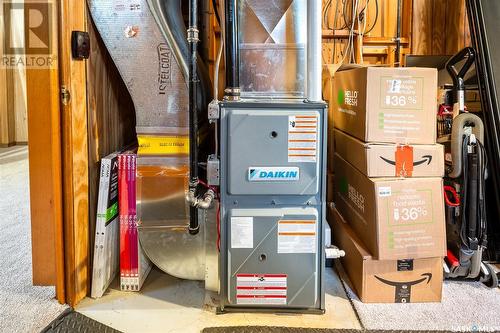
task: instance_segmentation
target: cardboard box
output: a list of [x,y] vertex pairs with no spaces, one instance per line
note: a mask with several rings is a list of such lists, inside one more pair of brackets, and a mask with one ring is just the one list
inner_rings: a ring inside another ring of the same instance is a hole
[[425,68],[403,68],[365,67],[357,66],[357,67],[335,73],[334,90],[337,96],[333,100],[333,107],[335,127],[365,142],[381,142],[411,144],[434,144],[436,140],[437,84],[437,70]]
[[333,229],[334,244],[346,252],[345,257],[341,258],[342,264],[360,300],[366,303],[406,303],[429,302],[440,302],[442,295],[443,267],[443,258],[439,257],[432,258],[397,260],[374,260],[354,232],[346,223],[337,210],[329,208],[329,219]]
[[376,259],[383,260],[390,260],[412,258],[444,257],[446,252],[443,188],[442,178],[368,178],[335,153],[335,168],[334,199],[335,205]]
[[400,145],[384,143],[366,143],[337,129],[334,130],[335,142],[335,152],[355,167],[365,175],[369,177],[444,177],[444,148],[441,144],[427,145]]

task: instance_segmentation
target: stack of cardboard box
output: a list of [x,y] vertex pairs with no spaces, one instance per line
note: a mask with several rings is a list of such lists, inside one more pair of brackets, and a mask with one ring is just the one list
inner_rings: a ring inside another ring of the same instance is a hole
[[407,68],[358,67],[336,72],[333,91],[337,93],[337,98],[333,101],[334,131],[335,152],[333,159],[335,208],[331,209],[330,215],[335,243],[347,252],[343,264],[361,300],[365,302],[425,302],[440,301],[443,275],[442,260],[446,252],[444,209],[442,179],[444,171],[444,154],[442,145],[436,144],[436,119],[437,73],[435,69]]

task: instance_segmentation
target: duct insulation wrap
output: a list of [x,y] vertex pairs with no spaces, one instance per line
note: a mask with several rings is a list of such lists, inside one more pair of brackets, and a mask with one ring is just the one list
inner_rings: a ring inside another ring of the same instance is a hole
[[[254,0],[238,0],[239,12],[240,84],[242,97],[269,98],[306,98],[307,48],[307,3],[317,1],[297,0],[272,0],[268,1]],[[321,69],[321,47],[320,49],[319,65]],[[321,25],[321,17],[319,21]]]
[[126,5],[121,1],[110,1],[88,0],[90,11],[94,22],[133,100],[136,113],[136,129],[138,134],[153,134],[158,133],[172,135],[188,135],[188,115],[187,110],[188,100],[187,83],[183,72],[184,62],[182,58],[176,57],[176,47],[172,40],[168,40],[164,37],[149,8],[146,0],[137,0],[134,7]]
[[[93,21],[133,100],[136,114],[136,128],[139,144],[138,157],[137,186],[138,228],[141,245],[152,262],[165,272],[179,278],[198,280],[205,280],[207,259],[217,255],[217,247],[208,245],[206,237],[216,235],[215,213],[206,213],[214,215],[209,222],[205,215],[199,218],[202,223],[200,234],[194,236],[188,234],[189,206],[185,200],[189,170],[189,150],[187,66],[188,51],[186,37],[186,28],[183,21],[180,0],[135,0],[133,6],[124,1],[87,0]],[[206,88],[206,75],[200,75],[201,85],[199,110],[208,103],[210,88]],[[206,228],[210,228],[211,232],[206,232]]]

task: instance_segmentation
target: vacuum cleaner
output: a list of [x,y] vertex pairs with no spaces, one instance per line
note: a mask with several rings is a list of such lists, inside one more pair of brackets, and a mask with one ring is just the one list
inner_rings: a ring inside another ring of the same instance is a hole
[[444,186],[446,213],[446,222],[448,249],[444,267],[445,271],[445,277],[451,279],[470,279],[479,280],[491,287],[498,287],[498,278],[492,265],[482,261],[483,253],[487,247],[486,188],[485,184],[487,177],[487,157],[484,145],[484,126],[480,117],[467,111],[465,104],[465,82],[464,77],[473,65],[475,60],[475,52],[473,48],[467,47],[451,58],[446,64],[446,68],[453,81],[453,88],[451,100],[452,110],[450,105],[441,107],[438,115],[440,124],[439,131],[439,141],[445,145],[446,157],[446,175]]

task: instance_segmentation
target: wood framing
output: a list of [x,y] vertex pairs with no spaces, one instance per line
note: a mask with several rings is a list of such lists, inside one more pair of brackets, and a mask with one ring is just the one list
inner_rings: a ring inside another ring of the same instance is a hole
[[466,46],[470,45],[470,36],[465,6],[465,0],[413,0],[413,35],[412,54],[427,55],[451,55],[457,52]]
[[[412,34],[412,11],[413,7],[412,0],[402,0],[402,7],[401,45],[399,61],[395,58],[397,27],[397,6],[398,0],[378,1],[378,15],[375,1],[368,2],[368,6],[365,12],[367,25],[366,29],[371,31],[367,33],[362,37],[356,33],[353,39],[353,57],[356,63],[375,64],[383,64],[394,65],[395,62],[404,63],[404,55],[410,53],[410,49]],[[339,5],[334,1],[328,11],[323,26],[323,59],[325,64],[339,63],[343,60],[348,61],[349,54],[344,54],[348,43],[350,30],[351,26],[345,27],[343,16],[342,2],[338,2]],[[359,29],[355,21],[354,28],[355,33]],[[333,24],[337,16],[337,25]],[[347,17],[351,15],[347,9]],[[378,21],[374,24],[376,16]],[[335,9],[337,9],[337,13],[335,16]],[[351,17],[346,21],[351,21]]]
[[59,5],[59,51],[60,87],[68,96],[61,104],[62,125],[63,187],[65,257],[65,275],[66,301],[69,305],[73,306],[86,296],[90,285],[89,272],[89,214],[88,171],[87,102],[86,77],[86,62],[82,60],[73,60],[71,53],[71,37],[72,31],[86,31],[86,0],[60,0]]
[[[12,103],[12,92],[11,77],[10,73],[12,70],[2,66],[0,69],[0,147],[6,147],[15,143],[15,126],[14,109]],[[6,31],[4,31],[5,23],[3,20],[4,16],[2,12],[4,8],[0,8],[0,55],[5,54],[5,37]]]
[[[6,68],[3,64],[0,70],[0,147],[4,147],[16,144],[27,144],[27,126],[25,76],[25,67],[21,65]],[[9,54],[5,54],[5,50],[9,48],[8,42],[18,47],[23,44],[24,34],[24,20],[22,16],[22,3],[16,3],[16,6],[21,6],[20,15],[13,18],[2,13],[4,7],[0,8],[0,56],[6,55],[8,57],[12,56]]]
[[[52,68],[40,68],[26,67],[28,128],[30,138],[28,146],[29,152],[30,201],[31,217],[31,233],[33,280],[33,285],[56,285],[56,296],[60,303],[65,303],[65,287],[62,203],[61,139],[61,127],[59,101],[59,73],[56,61]],[[52,43],[57,43],[57,25],[56,8],[53,8],[51,32]],[[53,56],[57,57],[57,50],[53,50]]]

